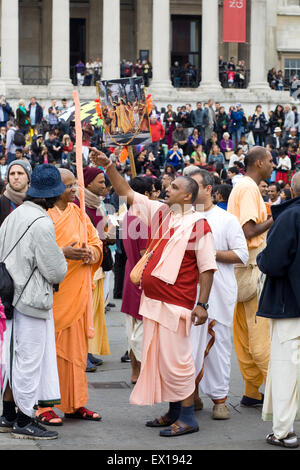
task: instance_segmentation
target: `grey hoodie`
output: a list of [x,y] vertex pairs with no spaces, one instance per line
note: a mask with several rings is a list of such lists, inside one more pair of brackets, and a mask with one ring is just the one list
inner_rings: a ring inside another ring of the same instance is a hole
[[[0,260],[2,261],[33,221],[39,217],[43,217],[35,222],[4,263],[14,282],[14,296],[13,305],[17,307],[18,311],[25,315],[42,319],[50,319],[50,312],[53,306],[53,285],[62,283],[67,271],[67,264],[63,252],[57,245],[54,224],[44,209],[34,203],[26,201],[7,217],[0,228]],[[22,291],[33,271],[35,271],[21,297]]]

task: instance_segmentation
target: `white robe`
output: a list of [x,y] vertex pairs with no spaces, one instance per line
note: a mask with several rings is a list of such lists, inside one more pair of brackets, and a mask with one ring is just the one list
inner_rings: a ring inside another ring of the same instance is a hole
[[277,439],[282,439],[286,437],[288,433],[292,431],[295,420],[300,420],[300,318],[294,318],[290,319],[270,320],[271,336],[271,344],[270,359],[265,390],[265,394],[262,415],[263,421],[273,421],[273,430],[274,434]]
[[[197,377],[204,365],[204,376],[200,383],[201,391],[213,399],[221,399],[227,396],[229,389],[231,362],[231,332],[234,309],[237,297],[237,284],[234,272],[234,265],[217,262],[218,270],[215,274],[209,300],[208,321],[202,326],[192,326],[191,333],[191,339],[193,346],[193,353]],[[244,264],[248,261],[248,252],[247,243],[243,231],[237,218],[216,205],[212,209],[202,214],[207,220],[212,230],[216,251],[234,251]],[[204,362],[204,352],[211,338],[207,327],[213,319],[216,323],[213,328],[215,335],[215,342]]]
[[60,403],[60,391],[57,367],[55,337],[53,313],[48,320],[30,317],[23,314],[14,309],[14,316],[13,320],[7,320],[7,328],[4,334],[3,362],[4,392],[8,383],[12,391],[16,405],[24,414],[30,417],[35,417],[35,412],[34,407],[38,405],[46,407],[55,405]]

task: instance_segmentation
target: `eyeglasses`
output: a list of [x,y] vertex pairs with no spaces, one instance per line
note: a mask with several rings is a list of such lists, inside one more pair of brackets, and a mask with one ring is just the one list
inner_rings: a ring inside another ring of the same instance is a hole
[[65,185],[66,187],[66,189],[70,189],[74,188],[77,189],[78,187],[78,183],[73,183],[75,184]]

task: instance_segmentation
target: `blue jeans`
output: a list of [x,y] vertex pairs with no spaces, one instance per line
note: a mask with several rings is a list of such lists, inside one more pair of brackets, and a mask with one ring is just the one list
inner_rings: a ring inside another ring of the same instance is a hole
[[242,128],[238,129],[237,129],[232,132],[232,139],[234,147],[234,151],[235,151],[241,139],[242,133]]

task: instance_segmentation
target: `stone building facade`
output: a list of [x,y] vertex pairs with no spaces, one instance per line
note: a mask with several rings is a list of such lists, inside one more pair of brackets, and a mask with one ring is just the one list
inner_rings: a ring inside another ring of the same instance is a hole
[[[73,87],[71,80],[72,69],[79,59],[85,61],[98,58],[103,62],[103,78],[117,78],[120,73],[120,60],[127,59],[134,62],[140,57],[149,57],[153,67],[153,78],[150,87],[155,99],[161,103],[174,102],[194,102],[210,95],[225,102],[240,100],[249,103],[261,102],[268,103],[289,101],[289,93],[270,90],[267,83],[267,71],[272,67],[283,70],[287,77],[294,73],[300,74],[300,0],[247,0],[247,40],[245,44],[222,43],[222,0],[1,0],[1,68],[0,91],[12,99],[27,98],[34,94],[41,100],[47,100],[54,96],[71,98]],[[249,84],[246,90],[225,90],[220,87],[218,68],[218,59],[221,54],[227,61],[232,55],[237,60],[245,60],[249,75]],[[170,67],[176,61],[182,65],[187,61],[191,62],[202,76],[197,89],[174,89],[170,79]],[[83,87],[80,91],[83,98],[95,96],[94,89]]]

